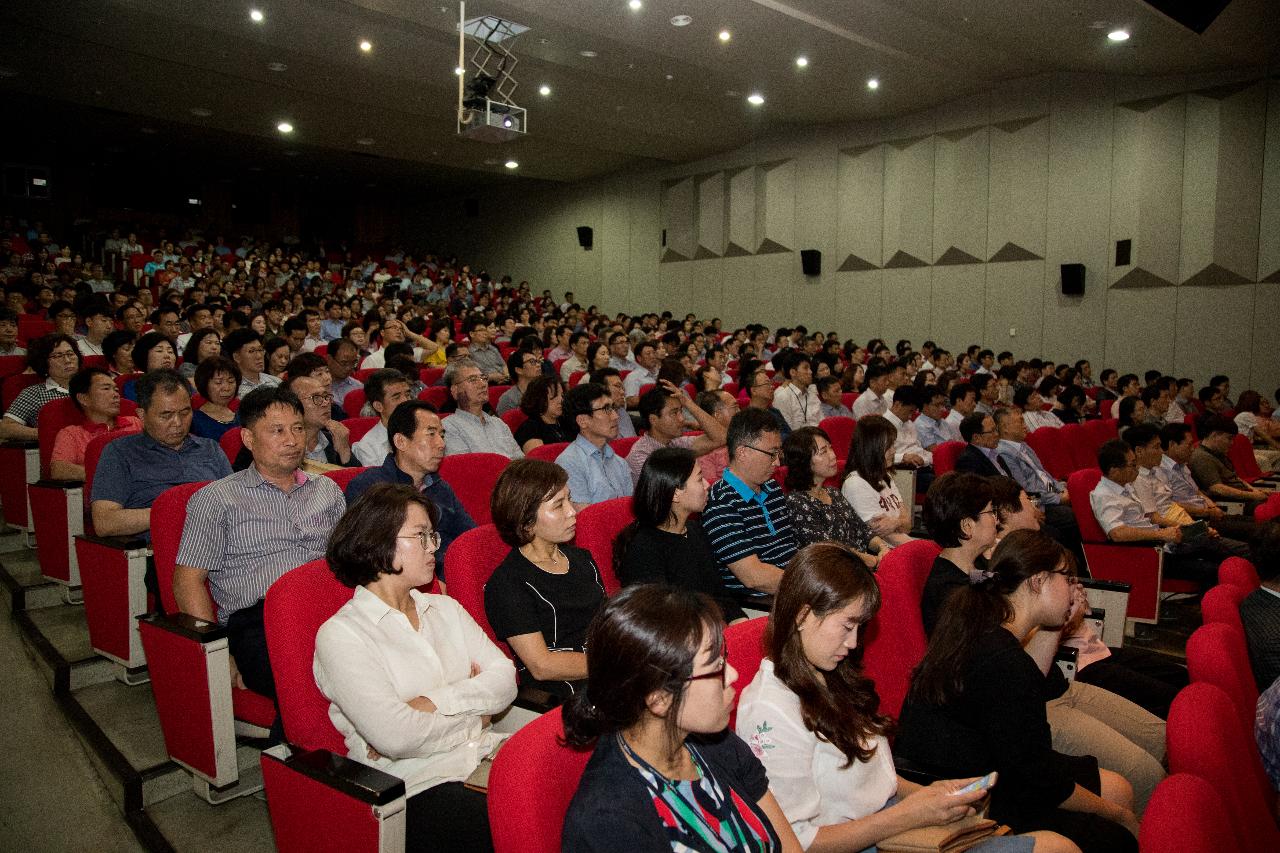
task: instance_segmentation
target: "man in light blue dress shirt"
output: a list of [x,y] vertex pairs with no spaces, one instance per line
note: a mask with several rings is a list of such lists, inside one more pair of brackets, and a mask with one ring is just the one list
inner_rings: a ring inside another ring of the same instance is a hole
[[585,382],[576,386],[565,396],[564,411],[577,425],[580,434],[555,460],[568,474],[570,499],[577,510],[613,498],[631,496],[633,489],[631,475],[625,460],[610,448],[608,442],[617,437],[619,413],[608,390],[597,383]]

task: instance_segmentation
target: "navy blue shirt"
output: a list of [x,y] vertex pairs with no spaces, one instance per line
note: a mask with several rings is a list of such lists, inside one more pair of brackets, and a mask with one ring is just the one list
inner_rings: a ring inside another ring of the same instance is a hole
[[[161,493],[174,486],[193,482],[218,480],[232,473],[229,461],[217,442],[192,435],[176,450],[158,442],[144,431],[112,441],[104,449],[93,479],[91,499],[111,501],[126,509],[149,508]],[[139,536],[149,541],[149,530]]]
[[[463,533],[477,526],[449,484],[437,475],[427,474],[419,491],[431,500],[439,512],[439,519],[435,529],[441,536],[441,545],[435,556],[436,572],[442,578],[445,553],[451,542]],[[395,456],[389,453],[380,467],[371,467],[354,477],[345,489],[345,497],[348,508],[369,488],[377,483],[390,483],[412,485],[412,478],[396,466]]]
[[701,522],[716,558],[725,587],[732,592],[747,592],[757,596],[763,593],[747,589],[728,567],[732,563],[754,554],[763,562],[783,568],[795,554],[797,547],[785,496],[780,486],[772,479],[764,483],[758,491],[752,489],[734,474],[731,469],[726,469],[721,480],[712,486]]

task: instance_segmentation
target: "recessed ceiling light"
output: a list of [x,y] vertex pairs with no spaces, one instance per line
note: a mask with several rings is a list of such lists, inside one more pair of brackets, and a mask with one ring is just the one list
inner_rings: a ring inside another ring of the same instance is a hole
[[286,71],[288,67],[286,63],[276,61],[267,64],[268,70],[275,72],[282,72]]
[[1108,39],[1113,42],[1122,42],[1127,40],[1131,37],[1127,30],[1117,29],[1108,33]]
[[881,84],[877,78],[871,78],[867,80],[867,84],[868,89],[873,90],[877,90]]
[[666,81],[670,81],[674,79],[674,76],[671,74],[666,74],[665,77]]
[[539,87],[539,94],[545,97],[550,96],[552,91],[549,85],[544,84]]
[[692,17],[686,14],[679,14],[670,18],[671,25],[677,27],[684,27],[690,25],[692,22]]
[[633,11],[640,11],[643,6],[642,0],[629,0],[628,7]]
[[140,128],[140,132],[147,135],[154,135],[158,132],[154,127],[145,126]]
[[364,52],[370,52],[373,46],[371,42],[367,40],[362,40],[359,44],[360,50]]
[[461,76],[465,74],[465,69],[461,66],[457,66],[454,70],[455,75]]
[[719,32],[718,37],[721,42],[727,42],[732,38],[731,33],[727,30],[723,30]]
[[292,124],[286,121],[282,121],[277,124],[277,130],[285,135],[293,132],[294,128]]
[[250,10],[249,15],[252,21],[256,23],[262,23],[265,16],[261,10],[254,8]]
[[808,66],[809,60],[804,56],[799,56],[795,61],[796,67],[804,68]]
[[516,160],[512,159],[508,159],[504,164],[507,169],[513,170],[518,168],[519,164]]
[[580,56],[587,58],[594,58],[598,56],[597,52],[592,50],[580,50]]
[[375,141],[374,139],[365,137],[367,138],[360,138],[355,140],[356,144],[363,146],[370,146],[374,145]]
[[206,108],[200,107],[194,107],[189,110],[190,113],[195,116],[204,118],[212,116],[212,111]]
[[752,93],[747,98],[747,102],[755,106],[759,106],[763,104],[765,100],[761,94],[757,93]]

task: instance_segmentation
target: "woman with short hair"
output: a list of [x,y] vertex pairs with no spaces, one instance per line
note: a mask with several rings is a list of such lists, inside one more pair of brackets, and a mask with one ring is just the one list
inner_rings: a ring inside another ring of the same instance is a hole
[[665,585],[647,584],[626,588],[607,602],[592,623],[588,638],[589,686],[567,702],[563,710],[565,740],[571,747],[594,750],[565,817],[561,847],[565,852],[623,850],[629,853],[796,851],[800,848],[769,788],[764,768],[745,743],[726,728],[734,698],[733,684],[737,675],[724,656],[724,628],[719,608],[705,595]]
[[505,710],[516,697],[515,668],[459,603],[450,597],[419,592],[433,581],[439,536],[435,529],[437,512],[430,500],[407,485],[375,484],[343,514],[330,537],[326,557],[336,579],[355,590],[353,596],[317,632],[313,668],[317,686],[330,703],[329,717],[345,740],[348,757],[402,778],[407,789],[405,850],[491,850],[486,797],[462,784],[485,758],[495,752],[505,738],[490,728],[490,717]]
[[495,635],[509,644],[517,658],[521,681],[565,699],[581,687],[587,673],[585,638],[591,618],[607,596],[598,569],[587,551],[568,544],[575,536],[577,512],[570,501],[567,473],[560,466],[542,460],[516,459],[503,470],[491,496],[491,514],[498,534],[511,549],[484,587],[485,612]]
[[926,634],[931,634],[948,599],[956,589],[967,584],[971,575],[979,570],[977,562],[987,550],[996,543],[999,518],[993,506],[991,485],[985,477],[966,472],[951,471],[936,479],[926,495],[923,511],[923,519],[930,536],[943,549],[936,558],[926,580],[921,599],[921,613]]
[[183,362],[179,369],[180,374],[189,381],[194,377],[198,366],[207,359],[222,354],[221,337],[215,328],[207,328],[196,331],[192,334],[183,352]]
[[219,355],[202,360],[193,374],[197,392],[205,401],[193,414],[191,429],[192,434],[217,441],[230,429],[238,424],[238,416],[229,406],[236,397],[241,379],[241,371],[234,361],[224,356]]
[[543,374],[531,380],[521,399],[519,408],[527,415],[527,419],[516,429],[514,437],[525,455],[538,446],[569,441],[571,438],[561,425],[564,398],[565,384],[556,374]]
[[17,395],[0,420],[0,440],[37,440],[37,416],[46,403],[68,396],[70,379],[81,369],[82,359],[74,340],[69,335],[53,333],[30,340],[27,346],[27,363],[29,371],[35,374],[41,381],[28,386]]

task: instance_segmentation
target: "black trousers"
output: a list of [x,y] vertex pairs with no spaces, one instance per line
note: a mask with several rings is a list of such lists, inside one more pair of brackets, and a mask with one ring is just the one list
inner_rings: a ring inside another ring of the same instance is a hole
[[1224,537],[1218,538],[1204,538],[1196,542],[1178,544],[1172,553],[1165,554],[1164,575],[1173,578],[1198,581],[1207,588],[1217,583],[1217,570],[1222,561],[1231,556],[1249,557],[1248,546],[1241,542]]
[[1076,560],[1080,577],[1090,577],[1084,553],[1080,531],[1071,507],[1058,504],[1052,504],[1042,507],[1045,517],[1044,532],[1069,551]]
[[460,853],[490,853],[493,849],[489,826],[486,795],[466,787],[459,781],[433,786],[409,798],[406,805],[406,853],[417,851],[456,851]]
[[1186,666],[1164,655],[1133,647],[1111,648],[1112,655],[1078,670],[1076,680],[1105,689],[1139,705],[1162,719],[1166,719],[1172,701],[1181,688],[1187,686],[1189,680]]
[[[264,602],[260,602],[232,613],[227,621],[228,647],[246,687],[255,692],[276,700],[276,690],[268,653],[263,620]],[[284,729],[277,702],[276,716],[270,730],[269,740],[274,743],[284,742]]]

